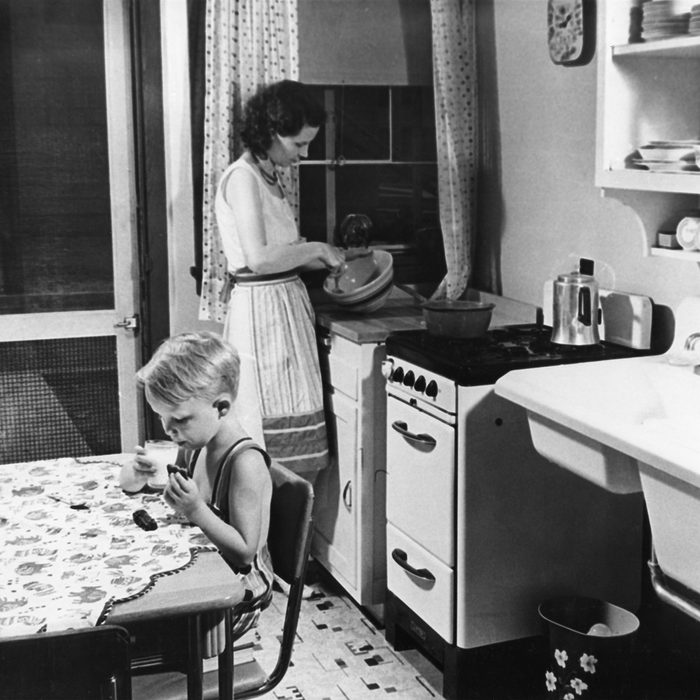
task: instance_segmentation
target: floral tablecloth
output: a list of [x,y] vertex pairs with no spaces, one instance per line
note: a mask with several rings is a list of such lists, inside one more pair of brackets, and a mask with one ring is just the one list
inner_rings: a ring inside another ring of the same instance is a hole
[[[120,465],[134,456],[125,454],[79,459],[66,458],[0,466],[0,637],[89,626],[99,623],[115,602],[135,597],[147,591],[158,576],[181,569],[191,563],[198,550],[217,550],[199,529],[193,526],[166,505],[160,493],[125,494],[119,486]],[[133,512],[144,508],[159,526],[154,531],[143,530],[134,523]]]

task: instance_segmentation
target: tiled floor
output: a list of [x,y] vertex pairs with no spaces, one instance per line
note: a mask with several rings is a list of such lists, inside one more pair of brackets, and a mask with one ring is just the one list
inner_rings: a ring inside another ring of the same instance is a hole
[[[318,595],[303,601],[292,663],[279,687],[262,697],[278,700],[357,700],[388,697],[398,700],[440,699],[441,675],[438,669],[418,651],[394,652],[387,643],[382,630],[331,582],[325,578],[311,585]],[[263,614],[255,635],[254,657],[263,668],[272,668],[278,648],[277,638],[286,604],[284,594],[276,592],[271,607]]]
[[[303,602],[292,665],[276,689],[264,696],[268,700],[362,700],[382,698],[401,700],[442,699],[443,678],[439,668],[418,650],[396,652],[387,644],[382,627],[375,623],[327,576],[312,566],[311,585],[320,595]],[[578,700],[700,700],[700,670],[693,654],[700,646],[700,626],[652,598],[640,613],[641,627],[634,653],[613,674],[614,694],[599,687],[603,677],[582,675],[589,682],[587,690],[573,696]],[[475,665],[485,683],[475,682],[473,698],[484,700],[560,700],[569,691],[548,692],[545,685],[546,666],[559,671],[544,638],[525,659],[518,655],[489,659],[488,655]],[[282,593],[276,592],[271,606],[263,615],[255,635],[252,654],[264,668],[271,668],[275,661],[286,599]],[[493,688],[506,678],[523,677],[523,666],[530,680],[527,693],[521,685],[505,681],[509,692],[496,692]]]

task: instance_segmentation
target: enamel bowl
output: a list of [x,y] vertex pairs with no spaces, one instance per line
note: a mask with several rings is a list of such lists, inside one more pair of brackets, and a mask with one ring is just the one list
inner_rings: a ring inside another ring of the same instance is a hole
[[[341,306],[350,308],[377,298],[382,292],[386,292],[384,299],[388,296],[393,280],[393,259],[390,253],[382,250],[374,250],[370,255],[359,257],[345,263],[343,271],[338,278],[329,275],[324,282],[323,289],[331,300]],[[366,307],[360,306],[356,310],[362,310]]]

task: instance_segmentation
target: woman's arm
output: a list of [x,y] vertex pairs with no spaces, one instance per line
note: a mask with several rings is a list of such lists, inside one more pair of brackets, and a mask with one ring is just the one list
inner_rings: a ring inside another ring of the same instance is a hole
[[[334,268],[344,263],[344,256],[340,249],[321,242],[296,242],[280,245],[268,244],[263,220],[261,199],[255,175],[240,167],[232,173],[227,182],[224,197],[231,208],[235,219],[241,245],[247,265],[252,271],[261,274],[280,272],[301,268],[311,269]],[[227,235],[224,230],[221,235]]]

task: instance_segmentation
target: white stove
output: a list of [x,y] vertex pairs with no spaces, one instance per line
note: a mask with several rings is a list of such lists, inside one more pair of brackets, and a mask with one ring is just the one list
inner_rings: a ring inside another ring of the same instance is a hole
[[525,410],[493,393],[493,382],[511,368],[628,356],[636,351],[605,343],[573,353],[549,343],[550,328],[525,324],[493,330],[479,341],[453,341],[431,337],[420,331],[401,332],[387,338],[387,525],[387,598],[385,619],[387,638],[397,649],[418,643],[443,664],[444,696],[449,699],[470,698],[470,656],[475,650],[508,648],[542,633],[537,604],[551,597],[566,594],[596,597],[635,610],[641,594],[642,548],[642,499],[638,495],[621,497],[608,493],[541,458],[532,447]]

